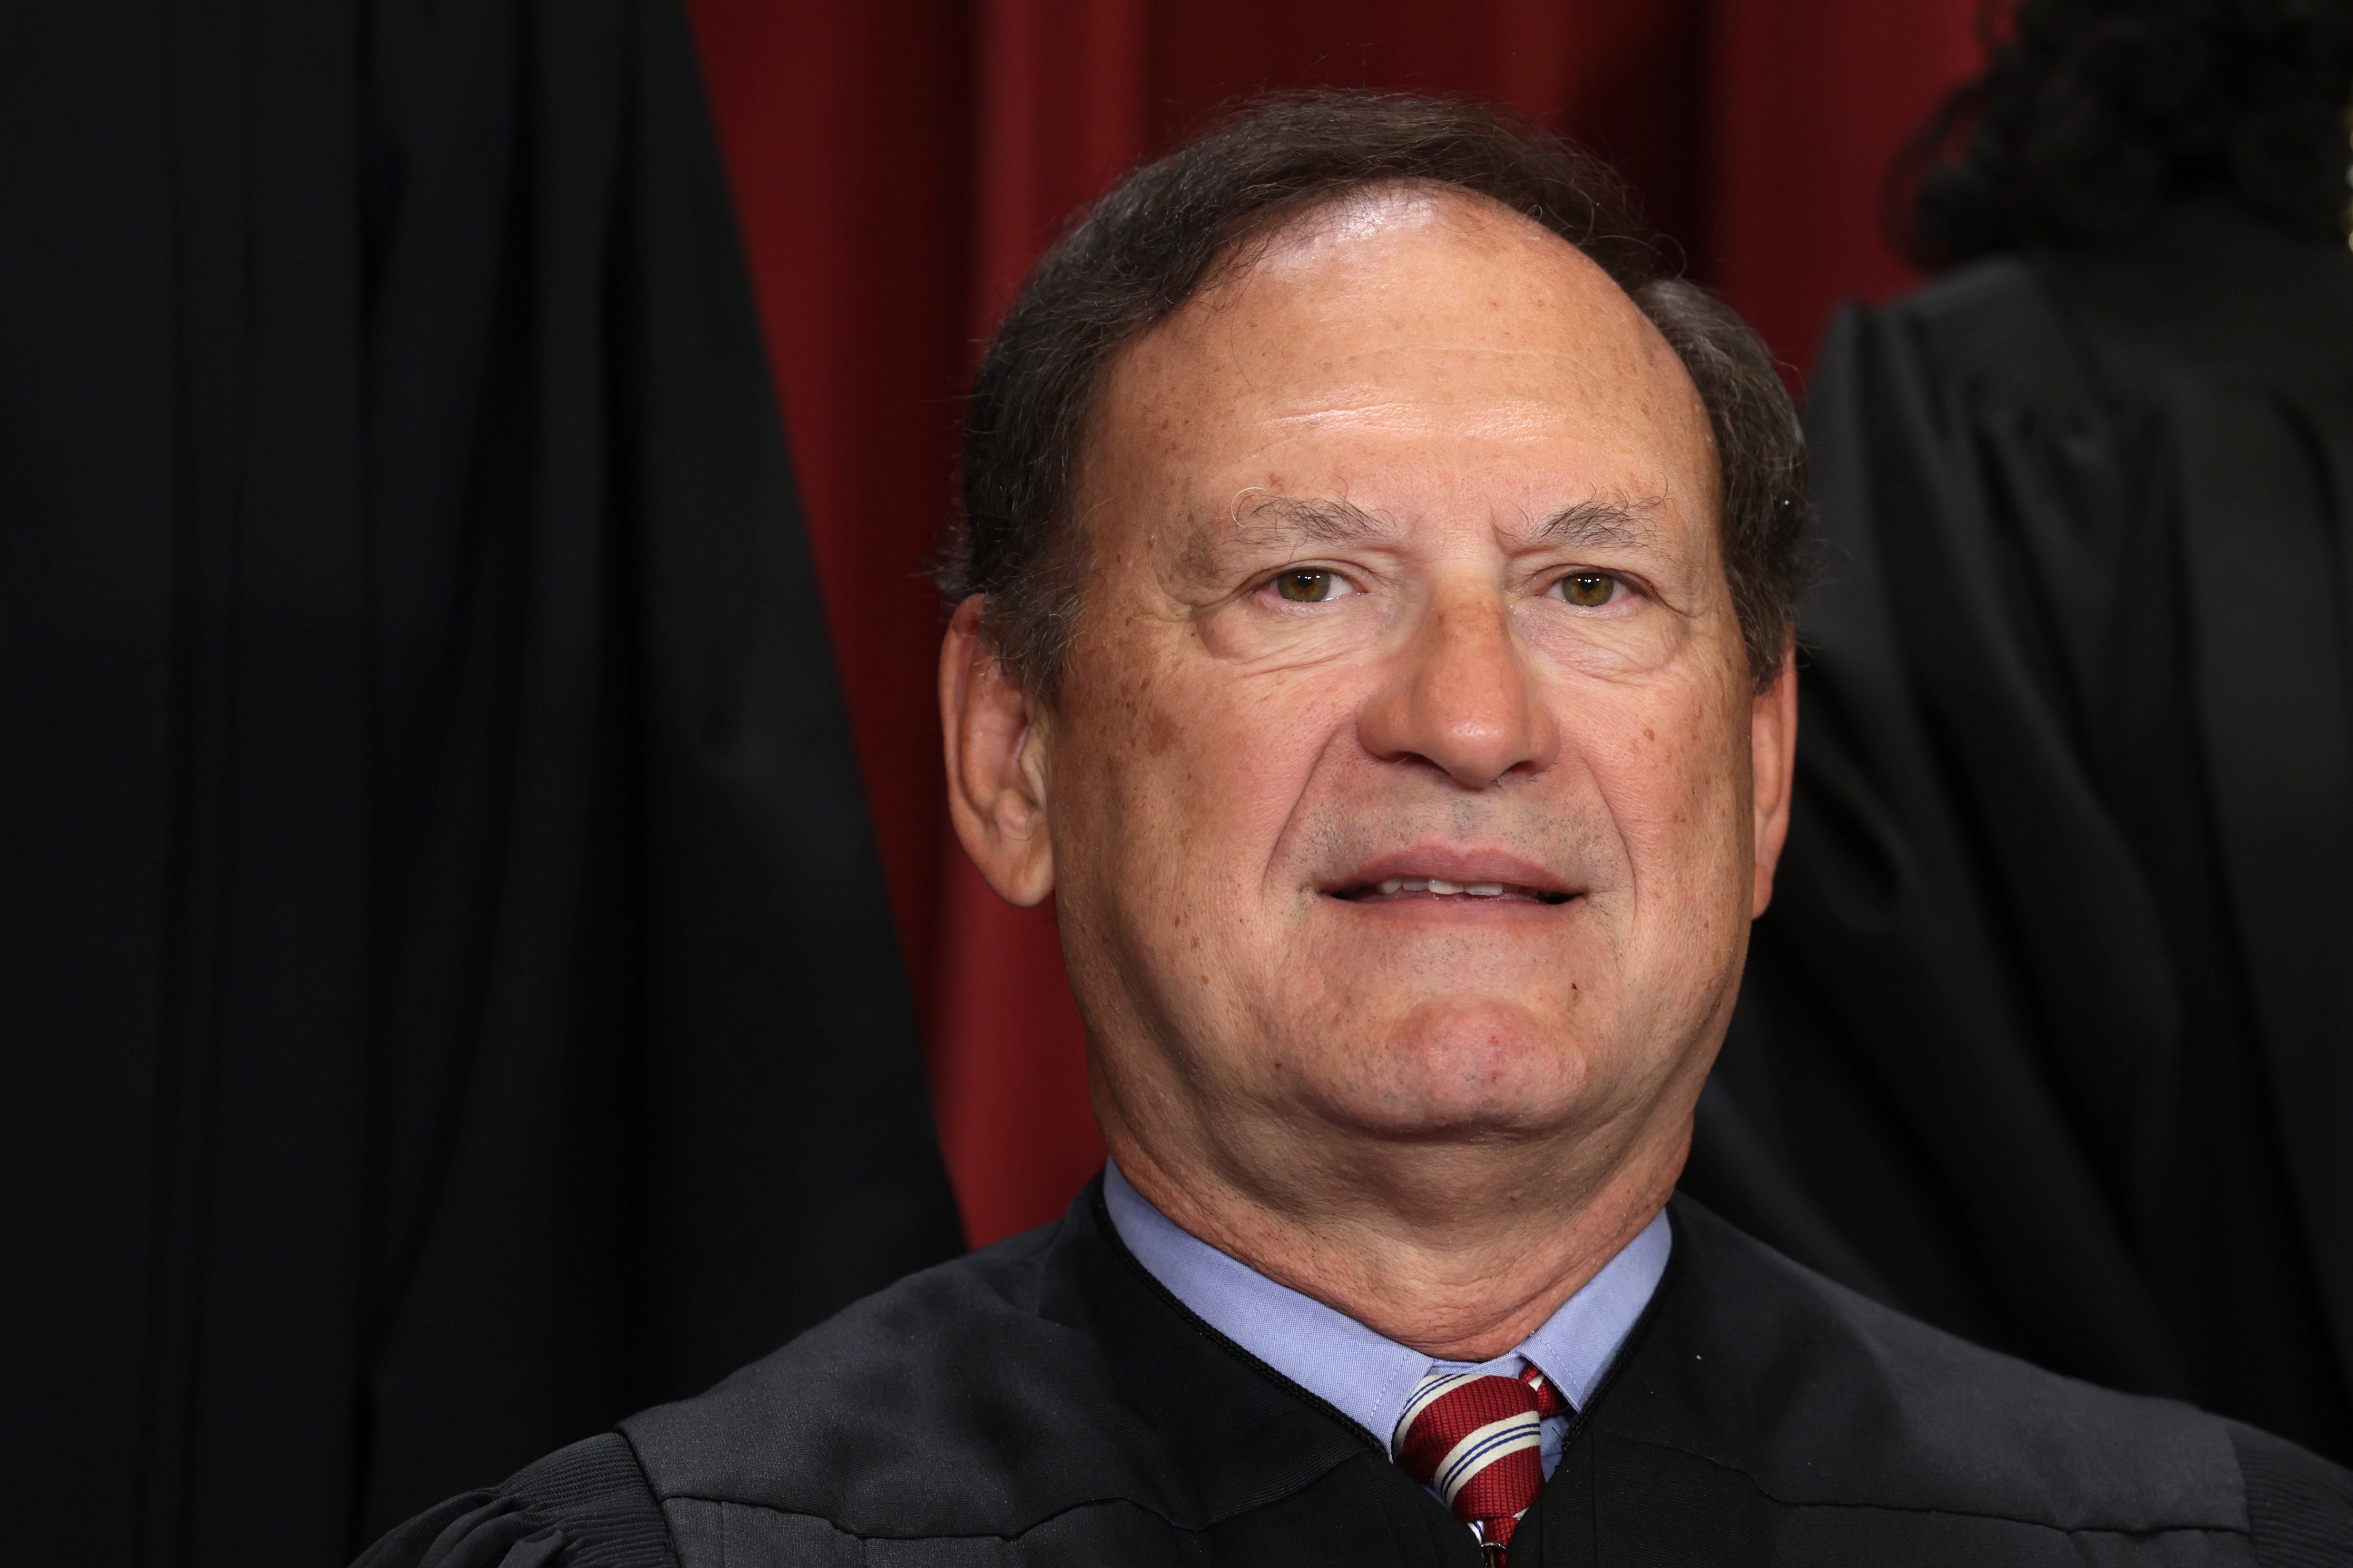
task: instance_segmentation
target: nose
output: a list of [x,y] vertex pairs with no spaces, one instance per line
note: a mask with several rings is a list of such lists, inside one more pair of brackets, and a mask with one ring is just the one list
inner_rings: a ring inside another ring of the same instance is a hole
[[1552,764],[1558,749],[1560,734],[1553,715],[1542,699],[1513,630],[1508,607],[1493,585],[1450,584],[1436,595],[1394,653],[1388,677],[1358,716],[1359,738],[1368,752],[1384,762],[1417,763],[1437,769],[1462,788],[1484,790],[1517,773],[1537,773]]

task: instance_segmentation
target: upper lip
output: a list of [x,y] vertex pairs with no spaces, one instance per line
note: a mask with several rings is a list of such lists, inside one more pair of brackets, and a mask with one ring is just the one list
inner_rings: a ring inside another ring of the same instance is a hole
[[1459,884],[1500,884],[1559,898],[1573,897],[1578,890],[1550,871],[1507,851],[1435,845],[1390,852],[1366,861],[1327,881],[1322,890],[1337,896],[1372,887],[1390,879],[1438,879]]

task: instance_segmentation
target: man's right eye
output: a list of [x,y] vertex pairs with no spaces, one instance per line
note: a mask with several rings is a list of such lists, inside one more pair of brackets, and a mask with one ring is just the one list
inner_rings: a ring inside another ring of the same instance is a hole
[[1322,602],[1335,597],[1342,584],[1335,574],[1321,569],[1296,569],[1281,574],[1274,581],[1278,593],[1287,600],[1302,603]]

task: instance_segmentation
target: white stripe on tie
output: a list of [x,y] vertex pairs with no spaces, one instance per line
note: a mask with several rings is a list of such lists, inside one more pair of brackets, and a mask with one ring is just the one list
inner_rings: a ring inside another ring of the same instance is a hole
[[1490,1423],[1466,1435],[1440,1462],[1433,1484],[1451,1508],[1463,1483],[1493,1461],[1518,1450],[1541,1448],[1541,1420],[1533,1412]]
[[1450,1373],[1433,1373],[1426,1376],[1419,1384],[1403,1409],[1395,1427],[1395,1441],[1400,1441],[1424,1409],[1431,1403],[1454,1388],[1474,1380],[1482,1374],[1473,1372]]

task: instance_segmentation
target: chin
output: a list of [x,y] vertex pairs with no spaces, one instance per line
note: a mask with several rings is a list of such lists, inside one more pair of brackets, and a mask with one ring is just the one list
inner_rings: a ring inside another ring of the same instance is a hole
[[1440,1138],[1548,1132],[1595,1111],[1588,1102],[1597,1083],[1593,1046],[1556,1016],[1543,1018],[1510,1003],[1443,1001],[1413,1006],[1385,1028],[1374,1028],[1333,1063],[1335,1072],[1324,1095],[1332,1114],[1387,1136]]

